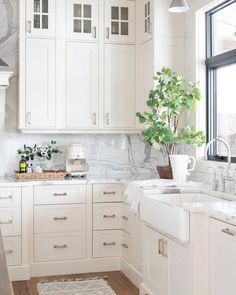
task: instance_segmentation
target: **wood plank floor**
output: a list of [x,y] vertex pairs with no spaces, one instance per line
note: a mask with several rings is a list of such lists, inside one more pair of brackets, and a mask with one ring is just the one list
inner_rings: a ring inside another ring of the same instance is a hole
[[32,278],[28,281],[13,282],[13,286],[14,292],[15,295],[38,295],[38,293],[36,287],[37,282],[41,280],[54,280],[64,278],[84,278],[97,276],[99,277],[106,276],[108,277],[107,281],[108,283],[115,292],[118,295],[138,295],[139,293],[138,288],[135,287],[132,283],[122,272],[118,271],[113,271],[115,272],[110,272],[90,273],[86,274],[68,275],[58,276],[42,277]]

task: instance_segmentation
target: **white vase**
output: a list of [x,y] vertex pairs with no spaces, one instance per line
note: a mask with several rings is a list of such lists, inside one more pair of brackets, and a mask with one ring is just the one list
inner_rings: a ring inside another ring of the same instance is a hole
[[[170,155],[171,166],[172,166],[173,179],[178,182],[186,182],[187,176],[188,174],[189,176],[190,172],[194,171],[196,162],[195,157],[190,156],[186,155]],[[189,167],[190,165],[191,163],[191,167]]]

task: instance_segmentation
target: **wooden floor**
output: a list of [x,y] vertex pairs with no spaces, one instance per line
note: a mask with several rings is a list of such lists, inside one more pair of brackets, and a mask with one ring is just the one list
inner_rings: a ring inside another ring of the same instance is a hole
[[108,283],[115,292],[118,295],[138,295],[139,293],[138,288],[135,287],[132,283],[122,272],[118,271],[114,271],[114,272],[93,273],[73,275],[54,276],[48,277],[32,278],[28,281],[13,282],[13,286],[14,292],[15,295],[38,295],[37,288],[36,290],[36,285],[38,281],[46,279],[47,280],[54,280],[62,278],[84,278],[97,276],[99,277],[106,276],[108,277],[107,281]]

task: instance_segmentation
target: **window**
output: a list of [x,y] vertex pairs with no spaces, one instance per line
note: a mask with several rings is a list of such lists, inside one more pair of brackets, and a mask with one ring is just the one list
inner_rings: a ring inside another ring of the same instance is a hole
[[[207,133],[208,141],[219,136],[228,142],[230,146],[232,155],[232,161],[236,163],[236,0],[227,1],[206,13],[206,24],[207,46],[206,51],[207,57],[206,61],[207,73]],[[214,143],[209,151],[209,159],[226,161],[226,151],[224,146],[220,144]]]

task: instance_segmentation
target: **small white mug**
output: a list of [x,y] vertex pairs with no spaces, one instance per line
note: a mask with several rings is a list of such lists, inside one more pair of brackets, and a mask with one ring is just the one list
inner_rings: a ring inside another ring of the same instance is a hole
[[[186,155],[170,155],[170,159],[172,168],[173,179],[176,181],[181,182],[186,182],[187,176],[188,175],[190,175],[190,172],[194,171],[196,163],[196,161],[195,157]],[[191,168],[190,169],[189,164],[192,162]]]

